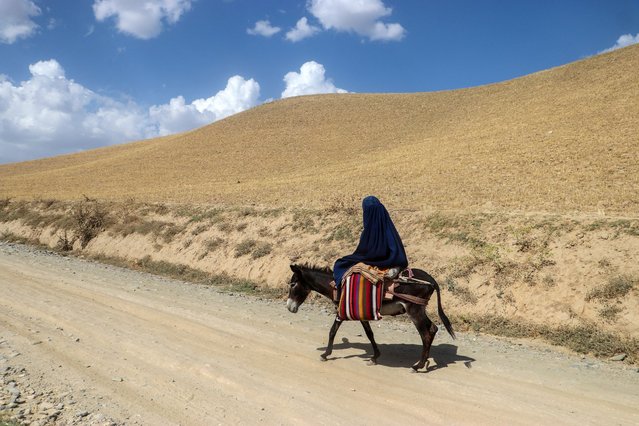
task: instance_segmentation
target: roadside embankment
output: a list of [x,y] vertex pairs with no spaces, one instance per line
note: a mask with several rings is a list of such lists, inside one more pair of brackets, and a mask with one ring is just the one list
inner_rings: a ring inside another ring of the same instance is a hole
[[[443,291],[444,306],[457,325],[485,332],[520,337],[541,337],[581,352],[591,352],[600,356],[611,356],[623,351],[631,362],[639,359],[639,267],[633,259],[639,258],[639,219],[599,216],[496,213],[471,213],[398,210],[391,213],[402,236],[412,265],[428,270],[438,281]],[[4,240],[33,242],[78,255],[116,262],[152,272],[204,282],[214,282],[220,276],[235,283],[237,289],[259,290],[284,296],[291,263],[307,263],[329,267],[338,256],[354,251],[361,226],[360,211],[356,208],[341,204],[322,209],[307,209],[137,203],[133,200],[121,203],[85,199],[77,202],[51,200],[21,201],[4,200],[0,205],[0,238]]]

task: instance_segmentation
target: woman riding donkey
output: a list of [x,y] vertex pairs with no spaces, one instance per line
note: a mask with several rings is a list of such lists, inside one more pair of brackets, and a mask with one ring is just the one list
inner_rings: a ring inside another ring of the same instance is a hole
[[384,205],[375,196],[368,196],[362,201],[363,215],[363,229],[358,246],[353,254],[342,257],[335,262],[333,270],[334,280],[339,292],[344,274],[354,265],[361,263],[382,269],[399,268],[398,272],[403,270],[408,266],[408,262],[402,241]]
[[[428,358],[431,345],[438,328],[427,316],[425,307],[434,291],[437,296],[437,311],[448,332],[454,339],[454,331],[442,308],[440,297],[440,289],[435,279],[422,269],[412,269],[407,277],[402,275],[393,281],[391,299],[384,299],[379,286],[369,284],[380,281],[379,273],[384,269],[395,269],[394,273],[384,272],[393,277],[407,268],[408,262],[402,241],[386,209],[376,197],[370,196],[363,199],[363,229],[359,243],[354,253],[336,260],[333,272],[326,268],[319,268],[306,265],[290,264],[293,274],[291,278],[287,304],[289,312],[295,313],[313,290],[334,301],[338,309],[338,313],[329,332],[328,344],[324,353],[319,356],[325,361],[332,352],[335,336],[344,319],[356,319],[360,321],[373,348],[373,354],[369,362],[375,364],[380,354],[369,320],[381,319],[381,315],[392,315],[407,314],[419,332],[423,345],[420,359],[411,366],[415,371],[428,366]],[[331,284],[331,278],[343,289],[342,302],[338,306]],[[368,266],[375,268],[372,272]],[[366,292],[373,289],[371,293]]]

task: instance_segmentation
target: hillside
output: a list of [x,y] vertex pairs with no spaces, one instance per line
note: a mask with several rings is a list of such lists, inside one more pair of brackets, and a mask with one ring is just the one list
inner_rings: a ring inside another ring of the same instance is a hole
[[581,212],[633,216],[639,213],[639,74],[639,46],[633,46],[506,82],[463,90],[409,94],[353,94],[306,96],[272,102],[187,133],[52,158],[0,166],[0,197],[78,199],[84,194],[101,199],[226,204],[320,207],[340,199],[354,200],[374,192],[391,208],[405,207],[422,210]]

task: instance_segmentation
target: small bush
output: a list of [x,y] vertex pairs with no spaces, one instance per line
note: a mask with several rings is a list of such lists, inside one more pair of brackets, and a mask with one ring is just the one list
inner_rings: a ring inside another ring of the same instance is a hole
[[217,250],[224,242],[224,240],[220,238],[214,238],[216,239],[211,239],[204,242],[203,247],[204,245],[204,251],[199,255],[198,260],[201,260],[205,258],[209,253],[209,252]]
[[352,230],[348,225],[344,224],[340,224],[331,231],[327,237],[327,241],[353,241],[355,237]]
[[189,223],[200,222],[208,221],[209,223],[213,223],[219,220],[222,212],[220,209],[211,209],[209,210],[201,210],[194,212],[190,212],[183,214],[189,216],[190,216]]
[[224,242],[224,240],[220,238],[216,238],[214,239],[210,239],[206,241],[205,240],[204,246],[207,251],[214,251],[218,249]]
[[543,283],[545,287],[549,288],[555,286],[556,284],[555,280],[553,276],[549,274],[546,274],[542,279],[542,283]]
[[233,225],[228,222],[222,222],[218,223],[218,229],[222,232],[231,232],[233,229]]
[[82,248],[85,248],[89,241],[96,237],[99,233],[103,231],[107,224],[107,213],[97,201],[85,197],[85,201],[78,204],[76,206],[72,213],[75,224],[75,229],[74,229],[76,236],[80,241]]
[[258,230],[258,235],[261,237],[269,237],[271,234],[269,228],[265,227],[263,227]]
[[61,251],[69,251],[73,250],[73,246],[77,238],[78,237],[69,238],[66,230],[65,229],[63,235],[58,235],[58,240],[56,244],[56,248]]
[[256,241],[252,239],[248,239],[241,242],[236,246],[235,251],[235,257],[239,257],[250,254],[253,250],[257,244],[257,241]]
[[439,213],[435,213],[430,215],[424,220],[424,224],[428,230],[435,234],[439,234],[448,229],[453,228],[458,228],[460,225],[459,219]]
[[515,240],[513,244],[517,249],[517,251],[522,253],[531,251],[535,247],[536,243],[535,238],[531,234],[532,229],[529,225],[525,227],[513,230],[512,234]]
[[486,262],[482,259],[474,255],[466,256],[455,258],[450,269],[450,276],[453,278],[465,278],[469,276],[474,273],[477,268]]
[[162,238],[165,243],[169,243],[172,242],[175,237],[184,231],[185,227],[180,225],[170,223],[165,226],[163,231],[162,234]]
[[57,201],[52,199],[41,199],[37,201],[39,206],[44,209],[48,209],[57,204]]
[[636,277],[627,274],[623,274],[612,277],[607,283],[600,287],[594,288],[587,293],[585,300],[589,301],[593,299],[608,300],[623,297],[635,287],[638,280]]
[[325,210],[329,213],[343,213],[347,215],[355,215],[361,212],[359,205],[360,205],[360,201],[352,197],[349,200],[344,197],[336,197],[328,203],[328,205]]
[[315,230],[315,224],[314,220],[311,216],[311,212],[304,210],[294,212],[292,220],[292,228],[294,231],[303,230],[301,231],[314,232]]
[[136,223],[133,228],[133,232],[143,235],[154,234],[152,235],[158,236],[161,234],[167,225],[167,222],[160,221],[154,220],[148,221],[141,221]]
[[447,277],[444,284],[446,289],[449,291],[463,302],[473,304],[477,302],[477,297],[473,294],[471,290],[466,287],[459,284],[451,277]]
[[2,210],[9,206],[11,202],[11,198],[0,198],[0,210]]
[[263,257],[271,253],[272,249],[272,248],[271,244],[262,242],[263,243],[258,243],[254,250],[252,252],[251,256],[254,260],[258,258]]
[[603,319],[611,323],[615,322],[617,318],[619,313],[623,312],[623,308],[615,304],[611,305],[612,304],[605,304],[599,311],[599,316]]
[[168,207],[164,204],[162,203],[158,203],[160,204],[155,204],[153,207],[154,212],[159,215],[166,215],[169,211]]
[[17,243],[26,244],[31,242],[29,239],[15,234],[9,231],[5,231],[0,234],[0,240],[10,243]]
[[205,231],[209,228],[209,226],[204,224],[201,224],[199,225],[191,231],[191,234],[195,236],[195,235],[199,235],[201,233]]

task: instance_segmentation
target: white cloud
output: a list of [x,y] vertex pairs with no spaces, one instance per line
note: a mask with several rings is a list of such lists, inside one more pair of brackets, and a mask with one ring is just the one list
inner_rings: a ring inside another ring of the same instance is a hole
[[605,53],[635,44],[639,44],[639,33],[634,36],[631,34],[626,34],[619,37],[615,44],[615,45],[598,53]]
[[182,14],[190,10],[191,6],[192,0],[95,0],[93,7],[95,18],[99,21],[104,21],[114,16],[116,22],[116,26],[120,32],[142,39],[149,39],[158,36],[161,32],[163,28],[163,21],[173,24],[179,20]]
[[259,97],[259,83],[236,76],[229,78],[226,88],[206,99],[198,99],[187,105],[182,95],[172,99],[167,104],[155,105],[147,109],[131,101],[121,101],[100,95],[66,77],[64,68],[55,59],[30,64],[31,78],[15,85],[5,76],[0,75],[0,163],[24,160],[93,148],[116,143],[120,143],[183,131],[204,125],[257,105]]
[[100,95],[65,77],[65,71],[58,62],[52,59],[38,62],[29,66],[31,78],[16,85],[5,79],[0,80],[0,162],[14,161],[89,148],[148,136],[145,127],[144,112],[136,106],[122,103]]
[[29,70],[31,74],[35,77],[39,76],[48,77],[52,79],[65,77],[65,71],[57,61],[53,60],[46,61],[40,61],[36,63],[29,66]]
[[392,14],[392,9],[385,6],[382,0],[310,0],[308,7],[309,11],[317,18],[325,29],[333,29],[337,31],[352,32],[373,40],[398,41],[404,37],[405,29],[398,23],[384,23],[379,20]]
[[181,95],[175,98],[172,98],[168,104],[156,105],[149,108],[149,116],[156,125],[157,135],[166,135],[200,127],[215,120],[210,114],[202,113],[192,104],[186,104],[185,100]]
[[39,7],[31,0],[0,0],[0,42],[8,44],[13,44],[18,38],[26,38],[34,34],[38,26],[31,18],[40,15],[41,11]]
[[296,42],[314,35],[321,30],[320,28],[309,24],[306,17],[302,17],[297,23],[295,27],[286,33],[286,39],[293,42]]
[[247,29],[247,33],[251,35],[257,35],[266,37],[270,37],[277,33],[281,31],[281,28],[277,27],[273,27],[268,20],[261,20],[256,22],[253,28]]
[[226,88],[220,91],[215,95],[205,99],[196,99],[191,104],[187,104],[182,96],[174,98],[167,104],[150,107],[149,112],[151,121],[156,125],[158,135],[165,135],[192,129],[226,117],[253,107],[259,103],[260,85],[253,79],[246,80],[242,77],[236,75],[228,79]]
[[281,96],[284,98],[295,96],[326,93],[347,93],[347,91],[336,87],[330,79],[326,79],[324,66],[314,61],[309,61],[302,65],[299,73],[295,72],[290,72],[285,75],[284,79],[286,87]]

